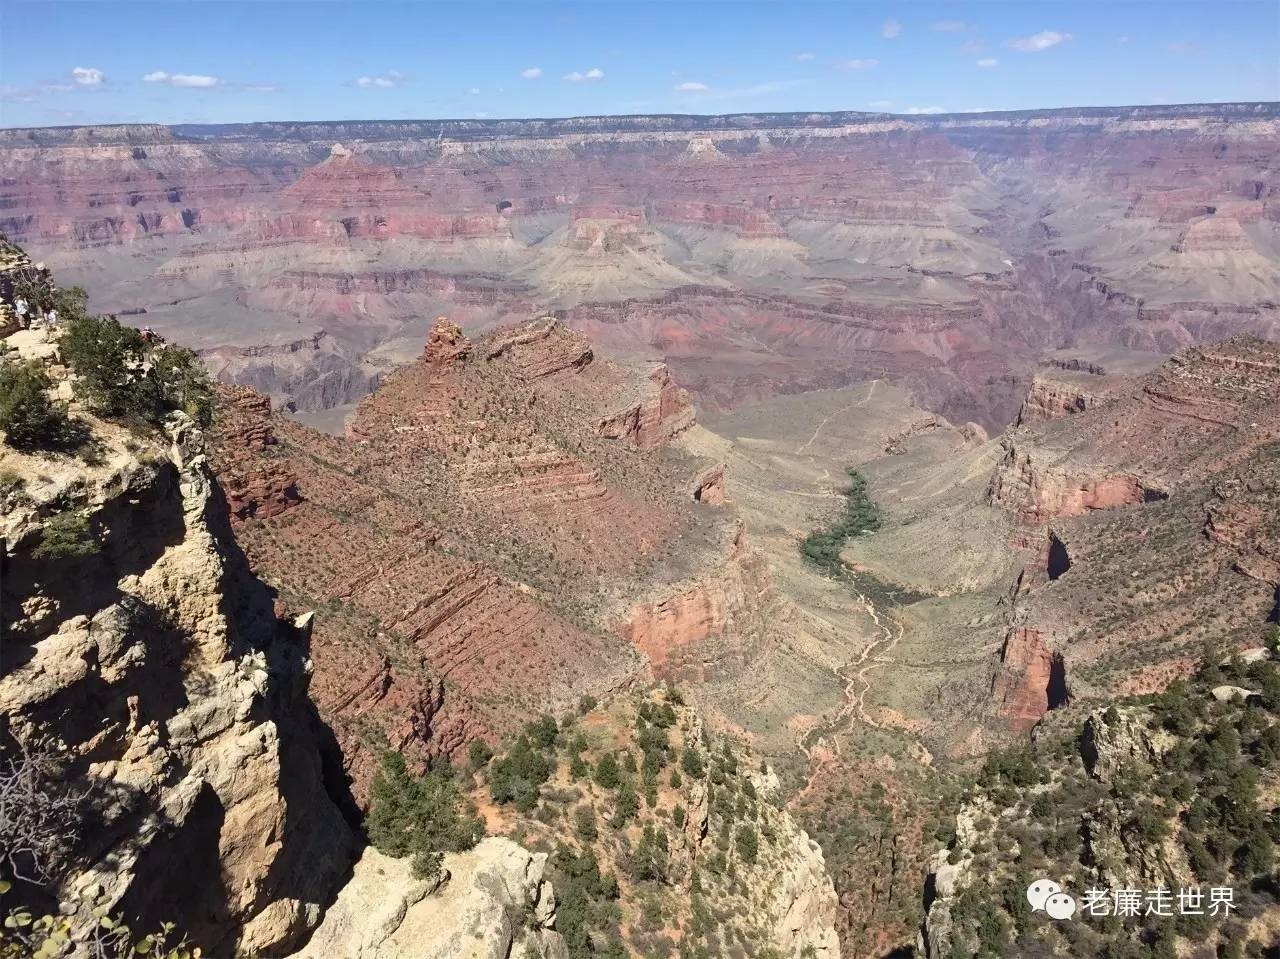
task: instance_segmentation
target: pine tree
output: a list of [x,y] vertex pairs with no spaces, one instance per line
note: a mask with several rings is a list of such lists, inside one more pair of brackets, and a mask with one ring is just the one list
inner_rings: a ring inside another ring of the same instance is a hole
[[460,794],[454,782],[443,773],[433,770],[423,777],[412,775],[400,753],[389,751],[383,754],[382,764],[371,785],[371,806],[365,825],[370,842],[382,852],[396,858],[413,855],[413,873],[420,878],[432,879],[438,876],[443,853],[463,851],[474,846],[484,834],[483,825]]

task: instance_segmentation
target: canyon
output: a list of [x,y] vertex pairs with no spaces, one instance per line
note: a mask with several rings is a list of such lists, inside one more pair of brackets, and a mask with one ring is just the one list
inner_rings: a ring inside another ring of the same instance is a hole
[[469,334],[550,314],[618,352],[663,361],[704,410],[729,410],[746,401],[883,377],[910,387],[922,406],[993,431],[1013,420],[1044,350],[1082,344],[1163,354],[1240,332],[1277,335],[1277,116],[1274,104],[1217,104],[925,117],[830,113],[556,120],[87,127],[0,131],[0,230],[92,293],[94,308],[131,316],[199,350],[222,380],[256,388],[333,432],[380,377],[415,354],[432,317],[444,312]]
[[[21,330],[4,312],[6,344],[54,372],[53,387],[92,428],[98,452],[84,457],[2,449],[5,669],[0,677],[4,749],[35,751],[54,736],[75,779],[90,777],[131,798],[104,812],[109,828],[69,858],[65,890],[94,889],[109,907],[147,925],[173,918],[206,948],[247,955],[567,955],[565,844],[619,877],[617,939],[626,952],[731,939],[789,956],[939,956],[965,947],[963,895],[991,825],[972,773],[985,759],[1086,726],[1095,737],[1142,738],[1097,717],[1119,703],[1122,717],[1193,675],[1199,664],[1255,652],[1280,617],[1280,117],[1272,103],[890,118],[872,113],[0,130],[0,301],[12,298],[11,277],[51,266],[59,284],[84,283],[95,308],[197,349],[219,383],[216,416],[206,431],[177,414],[157,432],[95,417],[82,408],[53,331]],[[451,768],[490,834],[446,857],[438,881],[363,843],[378,774],[389,748],[414,775]],[[654,709],[674,716],[672,757],[701,749],[708,763],[652,783],[639,821],[615,826],[620,798],[573,766],[627,756],[640,782]],[[485,788],[502,762],[550,715],[558,752],[530,810],[498,802]],[[824,569],[801,553],[846,508],[851,470],[865,483],[876,523],[844,539]],[[36,554],[62,513],[82,515],[99,536],[105,560],[46,560]],[[222,871],[192,920],[178,902],[195,893],[160,858]],[[663,881],[635,872],[642,840],[671,838]],[[736,859],[738,818],[760,830],[759,860]],[[695,892],[728,930],[708,941]]]

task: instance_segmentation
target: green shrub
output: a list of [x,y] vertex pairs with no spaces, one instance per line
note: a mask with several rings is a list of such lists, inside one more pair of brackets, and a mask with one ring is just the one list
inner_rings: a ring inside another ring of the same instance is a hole
[[548,749],[555,745],[558,737],[558,728],[555,718],[547,714],[543,714],[535,721],[529,724],[526,731],[533,742],[543,749]]
[[591,806],[585,804],[577,807],[574,812],[575,825],[579,837],[585,842],[593,842],[598,836],[598,832],[595,813]]
[[529,811],[537,805],[540,785],[549,779],[552,769],[550,759],[535,748],[527,736],[521,735],[506,755],[490,764],[489,781],[491,797],[500,805],[511,801],[521,811]]
[[701,779],[705,774],[705,768],[701,754],[695,747],[689,746],[684,750],[681,763],[684,773],[694,779]]
[[382,764],[371,785],[371,807],[365,823],[370,842],[381,851],[396,858],[413,855],[413,874],[421,879],[438,877],[443,852],[462,851],[473,847],[484,834],[483,825],[460,794],[454,781],[444,773],[433,770],[423,777],[414,776],[408,771],[403,755],[389,751],[383,754]]
[[74,390],[85,403],[101,415],[113,417],[137,417],[154,425],[160,424],[168,413],[180,409],[202,427],[210,424],[213,411],[213,393],[206,369],[191,350],[148,343],[137,329],[123,325],[114,317],[94,317],[82,313],[71,318],[61,342],[62,355],[79,376]]
[[101,545],[86,518],[78,513],[67,512],[55,515],[48,520],[42,529],[40,542],[32,552],[35,557],[45,559],[57,559],[92,556],[100,551]]
[[473,770],[478,770],[487,764],[493,756],[493,752],[488,743],[481,739],[475,739],[468,745],[468,757],[470,765]]
[[624,781],[617,791],[613,826],[620,829],[626,826],[638,814],[639,804],[639,799],[634,787]]
[[65,406],[50,399],[48,392],[53,384],[38,361],[12,362],[0,362],[0,429],[4,430],[7,444],[21,450],[61,448],[69,445],[77,439],[74,427],[67,415]]
[[666,832],[650,824],[644,827],[643,833],[633,858],[633,873],[637,879],[661,882],[665,882],[668,876],[669,864],[669,845]]
[[616,758],[613,753],[606,753],[597,762],[594,777],[597,784],[604,788],[609,789],[617,788],[621,781],[621,772]]

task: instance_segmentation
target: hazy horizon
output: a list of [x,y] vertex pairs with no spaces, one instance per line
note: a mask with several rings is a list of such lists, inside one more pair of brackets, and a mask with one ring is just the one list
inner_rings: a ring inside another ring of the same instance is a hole
[[50,130],[95,127],[158,126],[171,127],[214,127],[288,124],[309,125],[442,123],[488,125],[510,123],[557,123],[590,120],[633,119],[649,117],[707,119],[760,116],[811,116],[852,114],[873,117],[881,116],[923,122],[950,117],[1025,114],[1071,113],[1076,111],[1155,110],[1183,108],[1238,107],[1273,107],[1280,111],[1280,100],[1258,100],[1085,104],[1051,107],[1032,107],[1013,110],[982,110],[919,114],[850,109],[806,109],[737,111],[715,112],[591,113],[567,115],[470,117],[450,116],[389,117],[385,116],[357,117],[335,117],[303,120],[289,117],[279,117],[256,120],[234,120],[199,122],[170,122],[146,119],[126,122],[96,122],[12,126],[0,124],[2,130]]

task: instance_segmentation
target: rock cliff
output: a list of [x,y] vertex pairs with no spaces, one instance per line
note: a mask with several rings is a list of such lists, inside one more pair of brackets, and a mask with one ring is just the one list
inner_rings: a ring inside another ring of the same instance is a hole
[[[162,435],[145,435],[81,414],[91,426],[97,453],[88,459],[0,450],[6,486],[2,525],[4,665],[0,686],[0,732],[6,757],[50,752],[88,803],[65,857],[50,873],[51,888],[74,904],[87,889],[142,930],[171,920],[211,955],[274,955],[286,950],[316,924],[354,858],[355,838],[324,787],[317,720],[307,696],[309,623],[278,620],[269,591],[252,576],[231,533],[225,499],[207,463],[202,435],[180,414],[174,414]],[[78,931],[97,921],[86,903],[72,918]]]
[[[722,656],[721,670],[742,668],[762,641],[758,611],[768,603],[767,571],[741,539],[730,512],[711,508],[687,493],[707,465],[663,445],[692,416],[687,397],[660,368],[636,367],[597,356],[584,337],[550,317],[469,339],[457,325],[441,317],[428,335],[423,358],[395,373],[358,407],[344,439],[305,428],[243,392],[227,392],[217,432],[214,464],[238,503],[237,533],[257,571],[284,594],[323,611],[314,634],[317,704],[334,731],[345,771],[362,799],[383,737],[415,762],[464,752],[470,739],[503,737],[546,709],[566,709],[584,692],[601,697],[679,661],[692,676]],[[659,611],[645,641],[628,642],[635,608],[689,610],[673,633]],[[600,419],[639,398],[634,432],[601,436]]]
[[[1060,722],[1045,724],[1031,746],[995,752],[965,790],[947,849],[937,852],[924,891],[927,914],[919,941],[924,956],[1053,954],[1106,955],[1135,941],[1157,943],[1172,953],[1239,945],[1261,951],[1275,941],[1280,902],[1271,886],[1254,896],[1256,877],[1272,873],[1276,854],[1263,825],[1276,815],[1275,791],[1279,753],[1280,666],[1270,651],[1258,648],[1223,664],[1207,663],[1190,679],[1173,683],[1161,696],[1117,699],[1063,712]],[[1074,900],[1074,917],[1056,921],[1027,903],[1023,892],[1036,880],[1050,880]],[[1211,888],[1230,890],[1231,908],[1210,907]],[[1194,926],[1170,920],[1180,916],[1191,918]],[[1137,895],[1137,910],[1122,904]]]
[[389,858],[371,847],[364,851],[349,880],[305,948],[292,954],[292,959],[408,959],[500,959],[532,953],[555,959],[568,956],[562,939],[555,931],[556,903],[553,887],[544,878],[548,855],[530,852],[506,838],[489,837],[470,851],[446,856],[441,880],[426,881],[412,877],[409,860]]

